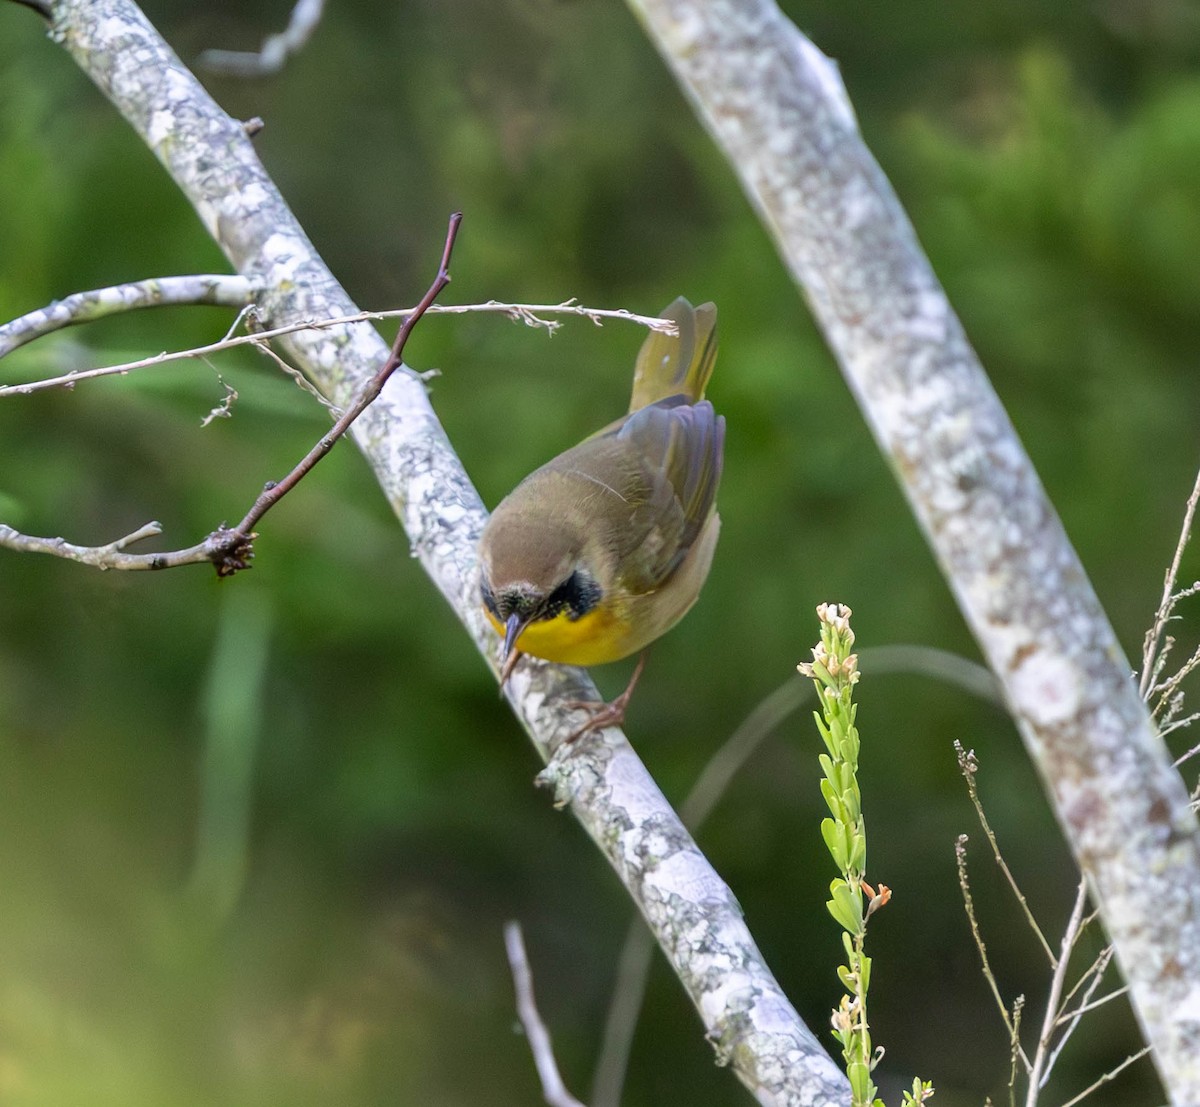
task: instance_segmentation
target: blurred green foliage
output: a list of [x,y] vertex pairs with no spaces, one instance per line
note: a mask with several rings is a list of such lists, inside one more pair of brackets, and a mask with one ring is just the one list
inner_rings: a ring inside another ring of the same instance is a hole
[[[220,584],[204,569],[124,576],[0,551],[0,1101],[17,1105],[518,1103],[540,1098],[527,1050],[514,1025],[501,922],[523,920],[540,998],[569,1085],[585,1096],[629,904],[583,834],[530,784],[537,765],[483,666],[416,565],[360,457],[340,448],[267,521],[253,572]],[[851,603],[860,644],[925,643],[976,655],[952,600],[804,307],[734,182],[626,9],[600,0],[362,0],[333,6],[309,48],[271,81],[205,80],[231,114],[265,118],[260,155],[333,270],[364,307],[412,304],[431,277],[449,211],[466,211],[450,299],[564,300],[653,312],[678,294],[719,303],[723,349],[710,395],[729,423],[721,546],[702,603],[654,651],[628,729],[667,792],[678,799],[741,717],[790,674],[816,636],[813,608],[822,599]],[[1058,6],[985,0],[949,18],[929,0],[858,5],[790,2],[789,13],[841,65],[867,137],[893,179],[1133,659],[1156,599],[1197,463],[1200,335],[1200,18],[1172,0]],[[874,927],[873,1033],[889,1050],[879,1083],[930,1075],[946,1104],[1003,1095],[1009,1053],[967,933],[953,870],[953,836],[974,829],[950,744],[957,737],[980,752],[982,793],[1009,859],[1050,932],[1066,918],[1076,877],[1014,731],[1001,712],[924,678],[869,674],[860,687],[863,793],[874,840],[871,874],[896,890]],[[30,532],[104,543],[156,517],[174,546],[195,542],[291,465],[327,424],[323,411],[265,361],[242,354],[0,403],[0,518]],[[0,316],[6,319],[74,291],[127,279],[227,268],[161,169],[24,8],[0,3]],[[525,472],[623,409],[639,332],[570,322],[554,338],[487,316],[424,320],[408,352],[416,368],[441,367],[432,399],[485,499],[492,504]],[[798,718],[750,762],[701,834],[701,845],[733,886],[772,967],[818,1034],[837,998],[838,935],[826,915],[815,733]],[[651,983],[624,1103],[735,1104],[747,1097],[713,1062],[679,987],[659,965]],[[229,314],[207,308],[140,313],[43,340],[0,365],[3,382],[211,341],[225,331]],[[147,10],[186,61],[208,46],[251,48],[286,19],[286,3],[158,1]],[[1041,1001],[1046,966],[981,850],[975,852],[975,896],[1005,994]],[[1135,1048],[1132,1018],[1117,1005],[1096,1014],[1062,1060],[1057,1085],[1065,1099]],[[1142,1104],[1162,1098],[1145,1063],[1104,1091],[1104,1104]],[[248,715],[215,753],[212,673]],[[225,379],[240,393],[233,418],[200,428]],[[1195,600],[1181,609],[1180,650],[1197,639]],[[200,839],[202,826],[242,826],[238,841]],[[617,666],[598,675],[615,692],[627,674]]]

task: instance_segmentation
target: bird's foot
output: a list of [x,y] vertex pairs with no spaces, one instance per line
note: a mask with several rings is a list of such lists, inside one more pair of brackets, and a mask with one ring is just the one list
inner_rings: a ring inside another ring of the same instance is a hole
[[563,740],[562,745],[570,745],[585,734],[611,726],[619,726],[623,724],[627,707],[644,668],[646,657],[644,652],[639,659],[625,690],[610,702],[584,701],[568,701],[565,706],[574,710],[584,710],[590,713],[590,718]]

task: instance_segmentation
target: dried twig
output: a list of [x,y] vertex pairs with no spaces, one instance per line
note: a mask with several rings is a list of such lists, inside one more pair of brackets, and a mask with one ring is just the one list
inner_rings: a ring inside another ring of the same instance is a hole
[[955,739],[954,746],[960,769],[968,788],[968,794],[997,863],[1022,909],[1028,923],[1048,957],[1052,969],[1057,967],[1056,958],[1045,936],[1032,913],[1025,898],[1001,853],[994,833],[988,821],[978,794],[975,777],[978,767],[974,751],[965,751],[960,742]]
[[166,554],[133,555],[124,552],[128,546],[160,534],[162,530],[160,523],[150,522],[128,535],[102,546],[90,547],[73,544],[60,537],[46,538],[22,534],[7,525],[0,524],[0,545],[18,552],[48,554],[104,570],[150,570],[212,561],[213,549],[208,540],[189,549]]
[[1106,1083],[1110,1082],[1123,1070],[1138,1060],[1148,1055],[1152,1049],[1149,1045],[1129,1056],[1113,1069],[1105,1073],[1081,1092],[1063,1104],[1062,1107],[1074,1107],[1093,1092]]
[[582,1103],[571,1095],[562,1080],[554,1055],[550,1035],[538,1011],[534,997],[532,976],[519,923],[511,920],[504,928],[505,945],[514,984],[517,1012],[529,1044],[541,1083],[545,1102],[552,1107],[583,1107]]
[[[1052,1050],[1045,1066],[1045,1072],[1048,1077],[1064,1048],[1079,1025],[1083,1015],[1128,992],[1127,987],[1121,987],[1092,1002],[1091,997],[1099,986],[1113,954],[1112,947],[1107,947],[1063,1001],[1055,1026],[1065,1026],[1057,1045]],[[1071,1011],[1066,1010],[1070,997],[1084,980],[1088,982],[1078,1005]]]
[[82,547],[67,543],[62,538],[46,539],[23,535],[6,526],[0,526],[0,544],[19,551],[47,553],[104,569],[157,570],[204,562],[213,563],[219,576],[227,576],[248,567],[253,556],[254,526],[328,453],[360,414],[377,398],[387,380],[401,364],[403,350],[417,322],[449,282],[449,264],[462,216],[456,212],[450,220],[438,273],[423,298],[403,322],[385,364],[365,386],[347,410],[282,481],[270,482],[235,528],[220,527],[195,547],[164,553],[133,555],[122,552],[127,545],[162,532],[158,524],[149,524],[133,534],[101,548]]
[[462,217],[461,213],[454,213],[450,219],[438,273],[422,300],[405,319],[395,339],[390,356],[377,374],[367,384],[353,403],[338,419],[331,430],[319,440],[309,452],[283,480],[269,485],[258,498],[236,529],[241,535],[247,535],[267,511],[285,495],[326,455],[359,415],[378,397],[388,379],[401,364],[403,351],[415,325],[450,281],[449,264]]
[[1010,1051],[1010,1069],[1008,1087],[1010,1107],[1016,1107],[1015,1101],[1016,1087],[1020,1067],[1019,1063],[1023,1058],[1020,1043],[1020,1031],[1025,1001],[1024,995],[1018,995],[1014,1001],[1012,1012],[1011,1030],[1009,1043]]
[[[1190,536],[1196,510],[1200,500],[1200,471],[1187,502],[1180,534],[1171,564],[1165,575],[1163,592],[1151,626],[1144,639],[1142,671],[1139,682],[1139,691],[1144,699],[1148,699],[1165,656],[1158,653],[1163,633],[1178,598],[1173,595],[1184,550]],[[1199,587],[1199,583],[1186,590],[1186,594],[1191,594]]]
[[[1027,1072],[1031,1069],[1030,1061],[1019,1044],[1018,1026],[1002,999],[996,979],[991,969],[985,944],[978,924],[968,878],[966,855],[967,834],[958,835],[955,846],[955,854],[960,888],[972,935],[981,960],[983,974],[1003,1019],[1014,1049],[1019,1056]],[[1023,1007],[1024,1000],[1021,996],[1020,1001]]]
[[[342,316],[307,320],[239,336],[228,335],[219,341],[180,351],[165,352],[149,357],[98,368],[76,371],[41,380],[0,386],[0,398],[17,395],[26,395],[47,389],[74,386],[82,381],[117,375],[125,375],[135,370],[183,360],[204,358],[226,350],[248,345],[265,348],[270,340],[304,331],[329,329],[357,323],[410,317],[416,309],[407,308],[382,311],[364,311]],[[632,313],[622,309],[598,309],[576,304],[569,300],[556,305],[526,305],[493,301],[470,305],[432,305],[425,310],[427,314],[493,313],[507,315],[515,321],[553,333],[561,324],[541,317],[552,313],[584,317],[601,326],[604,320],[629,321],[666,334],[675,334],[675,325],[671,321]],[[0,336],[7,329],[0,326]]]
[[1047,997],[1042,1025],[1029,1074],[1026,1107],[1036,1107],[1039,1092],[1050,1073],[1051,1043],[1057,1023],[1067,970],[1075,944],[1079,935],[1087,899],[1086,883],[1080,881],[1074,905],[1061,941],[1060,953],[1054,967]]

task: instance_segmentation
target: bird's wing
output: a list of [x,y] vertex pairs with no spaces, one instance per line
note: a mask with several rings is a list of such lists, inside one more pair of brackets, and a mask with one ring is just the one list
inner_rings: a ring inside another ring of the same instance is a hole
[[614,436],[629,466],[632,512],[629,525],[621,531],[623,549],[617,552],[623,581],[633,592],[644,593],[659,587],[684,560],[712,511],[722,468],[724,421],[706,400],[692,405],[679,395],[646,407],[630,415]]

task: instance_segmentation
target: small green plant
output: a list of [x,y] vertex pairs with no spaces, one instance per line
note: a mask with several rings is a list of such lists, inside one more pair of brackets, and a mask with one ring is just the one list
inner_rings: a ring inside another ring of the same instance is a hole
[[[824,603],[816,609],[821,625],[821,640],[813,650],[813,662],[798,665],[799,672],[814,680],[821,709],[813,714],[826,748],[819,758],[823,776],[820,787],[831,814],[822,821],[821,834],[841,875],[832,881],[827,909],[842,928],[847,962],[836,970],[846,992],[832,1016],[833,1034],[841,1045],[854,1107],[883,1107],[871,1075],[882,1054],[882,1048],[873,1050],[867,1016],[867,999],[872,961],[864,952],[867,920],[892,897],[890,889],[881,883],[877,889],[866,882],[866,832],[857,777],[860,744],[852,688],[859,679],[849,607]],[[935,1093],[930,1083],[914,1079],[911,1091],[903,1092],[905,1106],[925,1103]]]

